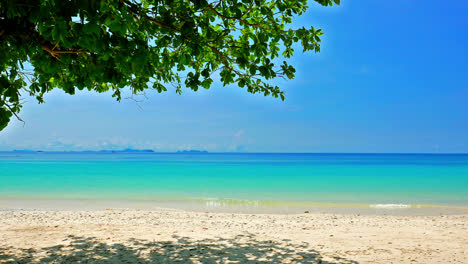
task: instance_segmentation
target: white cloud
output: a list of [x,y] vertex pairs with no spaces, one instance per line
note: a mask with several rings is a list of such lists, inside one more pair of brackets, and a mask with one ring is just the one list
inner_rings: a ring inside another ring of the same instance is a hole
[[235,133],[234,134],[234,138],[238,139],[242,138],[245,133],[245,130],[241,130],[243,129],[240,130]]

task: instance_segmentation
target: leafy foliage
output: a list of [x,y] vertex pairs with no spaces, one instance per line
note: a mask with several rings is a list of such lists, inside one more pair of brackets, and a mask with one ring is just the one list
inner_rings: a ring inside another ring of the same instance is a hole
[[[43,95],[56,87],[70,94],[74,94],[76,89],[86,89],[101,92],[112,91],[117,100],[121,100],[121,89],[129,86],[133,93],[139,93],[151,87],[161,93],[173,85],[179,94],[183,85],[195,91],[202,87],[208,89],[213,82],[213,73],[219,74],[223,85],[236,84],[251,93],[261,93],[284,99],[284,93],[276,86],[269,85],[268,81],[277,77],[294,78],[295,68],[285,61],[281,64],[276,63],[280,57],[290,58],[294,51],[293,44],[299,42],[304,50],[320,51],[320,37],[323,33],[320,29],[310,28],[291,29],[286,26],[292,22],[293,17],[302,15],[307,10],[307,0],[71,0],[1,0],[0,8],[0,130],[6,126],[12,116],[18,114],[21,108],[21,92],[25,92],[43,102]],[[340,0],[314,0],[324,6],[339,4]],[[32,65],[32,70],[23,66]]]

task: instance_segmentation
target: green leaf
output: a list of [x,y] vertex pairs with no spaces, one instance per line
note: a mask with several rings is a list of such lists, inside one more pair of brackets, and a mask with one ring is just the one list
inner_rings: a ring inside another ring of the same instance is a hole
[[0,131],[2,131],[8,124],[11,118],[12,114],[10,111],[3,107],[0,107]]
[[[286,63],[278,63],[278,57],[292,58],[296,45],[301,45],[303,50],[319,52],[322,31],[313,27],[296,29],[292,19],[303,14],[308,8],[306,0],[273,0],[230,0],[212,1],[202,0],[180,1],[51,1],[30,1],[21,5],[16,1],[1,1],[0,8],[11,23],[11,37],[0,37],[0,129],[10,120],[12,112],[4,107],[6,102],[16,114],[21,109],[20,90],[29,85],[28,93],[42,104],[44,94],[54,89],[63,89],[66,93],[74,94],[76,88],[99,92],[113,91],[112,96],[120,101],[121,95],[120,89],[129,89],[133,92],[141,92],[148,88],[148,83],[153,82],[152,88],[160,92],[166,91],[169,83],[180,95],[182,85],[196,91],[201,87],[208,89],[214,84],[213,79],[220,78],[223,85],[234,85],[245,88],[249,92],[284,99],[283,91],[269,84],[272,79],[279,77],[294,78],[296,68]],[[313,0],[324,6],[340,4],[340,0]],[[33,74],[23,75],[25,61],[33,67]]]

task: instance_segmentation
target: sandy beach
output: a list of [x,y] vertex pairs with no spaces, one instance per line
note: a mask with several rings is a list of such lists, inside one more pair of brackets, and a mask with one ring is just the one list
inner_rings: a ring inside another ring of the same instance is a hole
[[217,263],[468,263],[468,215],[408,216],[308,213],[296,214],[245,214],[192,212],[170,209],[142,210],[129,209],[109,209],[98,211],[30,211],[10,210],[0,212],[0,263],[76,263]]

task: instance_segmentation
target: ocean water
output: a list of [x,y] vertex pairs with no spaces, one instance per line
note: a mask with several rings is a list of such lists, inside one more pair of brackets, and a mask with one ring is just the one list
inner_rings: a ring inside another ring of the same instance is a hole
[[142,201],[154,205],[196,204],[216,208],[238,207],[242,208],[281,207],[302,208],[322,206],[381,208],[463,208],[468,210],[468,155],[448,154],[253,154],[213,153],[182,154],[178,153],[96,153],[0,152],[0,197],[3,201],[26,200],[45,200]]

